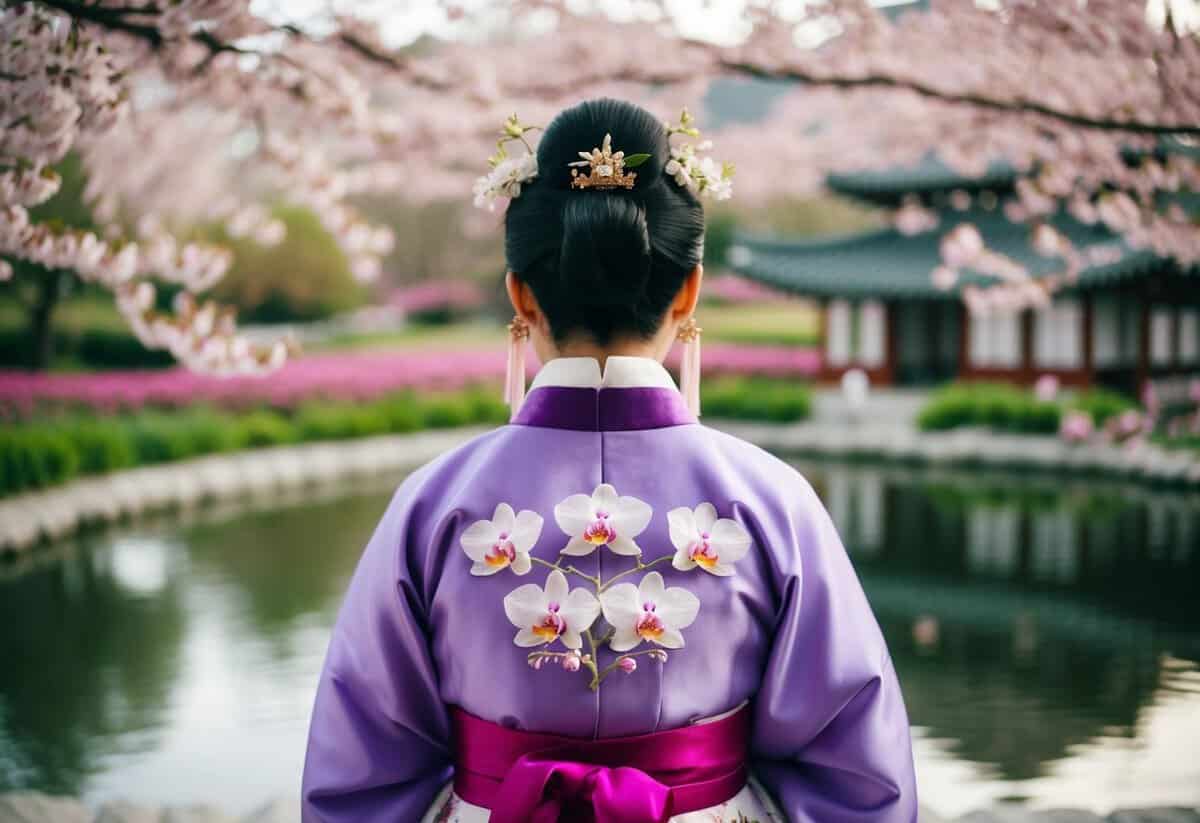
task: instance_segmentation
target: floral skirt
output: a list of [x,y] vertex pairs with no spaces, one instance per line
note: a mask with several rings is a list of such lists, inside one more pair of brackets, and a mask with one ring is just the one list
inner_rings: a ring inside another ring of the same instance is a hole
[[[768,793],[752,778],[736,796],[721,804],[705,809],[674,816],[669,823],[787,823],[786,819],[778,810]],[[448,783],[423,818],[421,823],[487,823],[491,814],[488,809],[474,805],[458,797],[453,791],[453,783]]]

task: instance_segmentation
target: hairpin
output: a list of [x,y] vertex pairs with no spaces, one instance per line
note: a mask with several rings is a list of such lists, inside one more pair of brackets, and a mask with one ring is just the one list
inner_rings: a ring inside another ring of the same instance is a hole
[[600,147],[593,148],[591,152],[578,152],[582,160],[567,163],[571,167],[590,166],[590,173],[586,176],[580,175],[578,168],[571,168],[571,187],[581,189],[591,188],[598,189],[611,189],[616,188],[633,189],[637,176],[636,172],[625,173],[624,169],[638,167],[652,156],[647,153],[632,154],[627,157],[623,151],[612,152],[611,135],[606,133]]

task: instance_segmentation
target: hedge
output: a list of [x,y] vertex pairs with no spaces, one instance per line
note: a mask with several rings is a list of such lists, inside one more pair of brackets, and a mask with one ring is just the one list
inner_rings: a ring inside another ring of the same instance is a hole
[[701,407],[704,415],[713,418],[730,418],[779,422],[791,422],[807,418],[811,412],[811,391],[808,385],[802,381],[750,376],[741,377],[729,376],[706,379],[701,382]]
[[[169,352],[148,349],[130,333],[95,329],[82,332],[59,331],[54,333],[54,360],[94,369],[135,369],[166,368],[177,362]],[[33,361],[33,338],[26,329],[0,329],[0,368],[27,368]]]
[[962,426],[984,426],[1003,431],[1050,434],[1057,432],[1064,411],[1081,410],[1090,413],[1098,427],[1108,419],[1137,405],[1120,394],[1101,389],[1093,389],[1051,401],[1039,400],[1031,390],[1009,384],[976,382],[951,384],[935,392],[919,414],[917,422],[920,429],[930,431],[946,430]]
[[[207,454],[303,442],[344,439],[480,423],[504,423],[509,415],[495,387],[479,386],[448,393],[401,391],[367,403],[311,401],[291,411],[264,407],[241,413],[201,406],[175,411],[152,409],[111,417],[99,417],[76,412],[33,422],[14,424],[0,430],[0,496],[62,483],[79,474],[95,474],[136,466],[176,461]],[[811,405],[810,391],[804,383],[759,377],[720,377],[703,382],[702,403],[708,416],[779,421],[797,420],[807,416]]]

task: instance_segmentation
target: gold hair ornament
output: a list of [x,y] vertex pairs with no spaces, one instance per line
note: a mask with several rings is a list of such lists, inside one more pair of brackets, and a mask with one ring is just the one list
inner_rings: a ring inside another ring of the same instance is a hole
[[[611,134],[606,133],[600,147],[593,148],[591,152],[580,151],[579,156],[584,159],[567,164],[571,167],[571,187],[577,189],[591,188],[600,190],[622,188],[628,190],[633,188],[637,177],[635,172],[625,172],[625,168],[636,168],[651,157],[646,153],[633,154],[626,156],[624,151],[613,152]],[[578,167],[590,166],[589,173],[585,176],[581,174]]]

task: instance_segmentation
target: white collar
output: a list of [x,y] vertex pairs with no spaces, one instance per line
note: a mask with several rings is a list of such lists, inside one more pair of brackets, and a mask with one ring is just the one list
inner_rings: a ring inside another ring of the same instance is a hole
[[530,390],[546,386],[580,387],[585,388],[617,388],[650,387],[675,389],[676,385],[664,366],[653,358],[615,355],[607,357],[603,374],[598,361],[591,357],[562,357],[553,359],[543,365],[530,386]]

